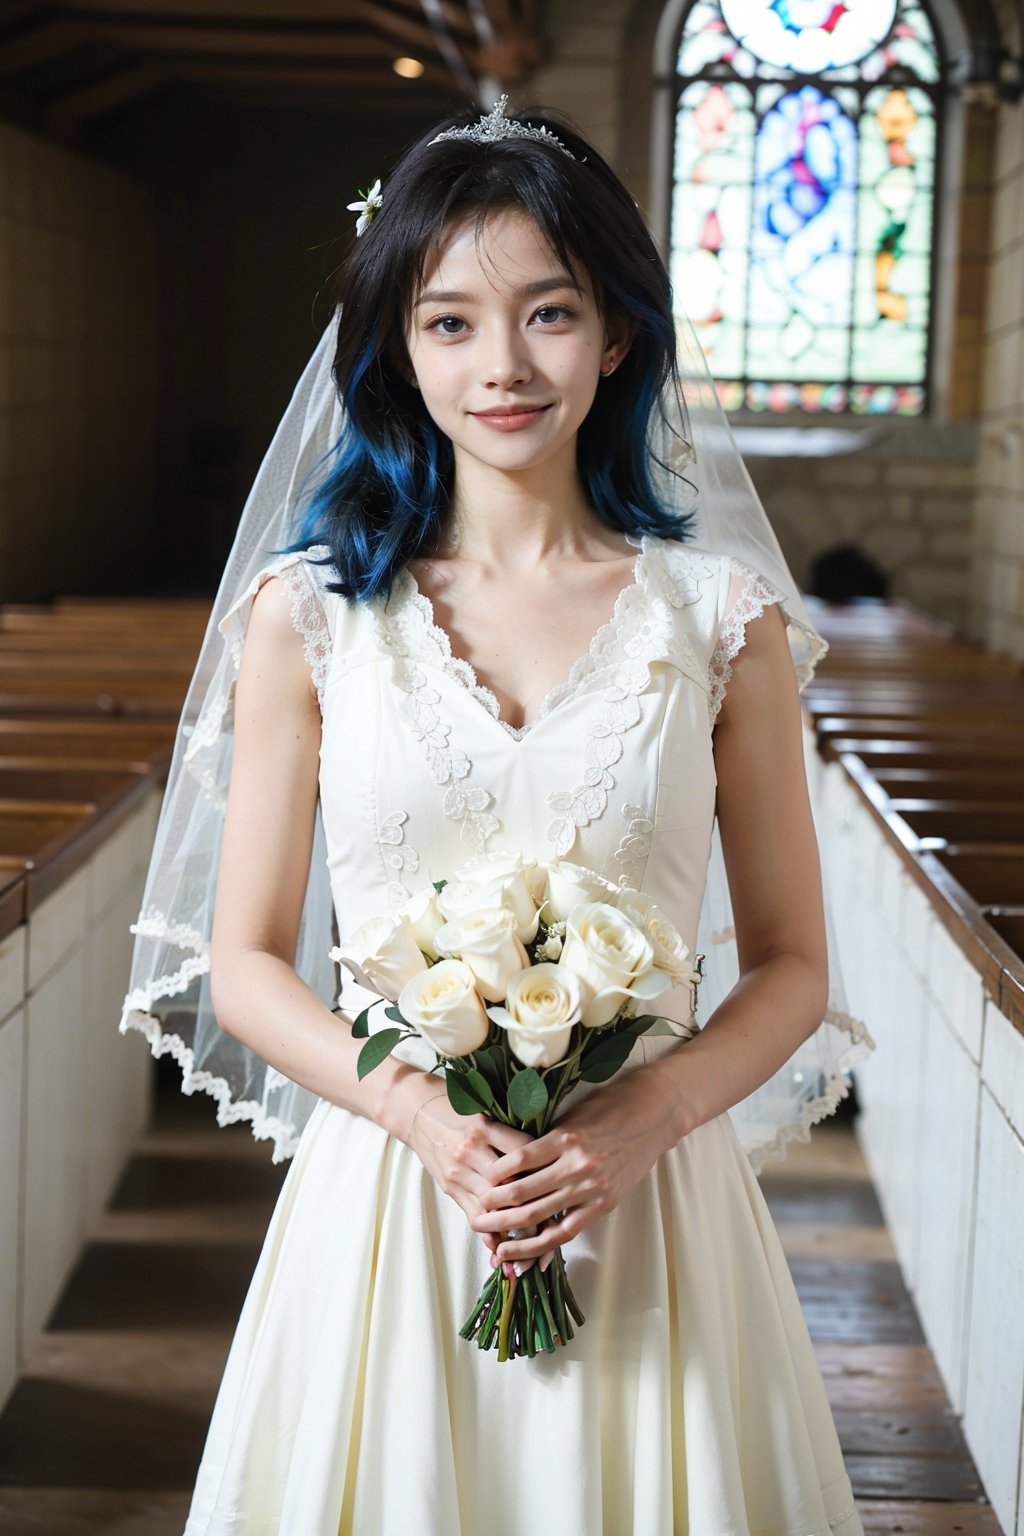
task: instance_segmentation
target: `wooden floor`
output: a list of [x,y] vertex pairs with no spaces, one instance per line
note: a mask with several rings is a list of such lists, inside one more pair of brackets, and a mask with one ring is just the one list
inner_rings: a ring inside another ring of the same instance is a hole
[[[181,1536],[194,1477],[230,1339],[287,1164],[272,1167],[268,1149],[241,1126],[219,1129],[208,1097],[180,1095],[177,1070],[164,1061],[154,1125],[142,1141],[0,1419],[0,1531],[5,1536]],[[790,1262],[831,1401],[866,1536],[1000,1536],[905,1287],[847,1113],[816,1129],[810,1146],[797,1146],[761,1180]]]

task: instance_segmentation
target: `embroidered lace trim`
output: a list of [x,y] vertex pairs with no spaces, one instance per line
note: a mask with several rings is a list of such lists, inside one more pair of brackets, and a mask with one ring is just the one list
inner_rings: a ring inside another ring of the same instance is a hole
[[417,851],[405,841],[405,824],[409,819],[409,813],[403,810],[396,810],[385,817],[378,825],[377,839],[384,862],[388,880],[387,889],[388,899],[392,906],[401,905],[412,893],[402,880],[401,875],[406,871],[416,872],[419,867],[419,857]]
[[611,685],[604,691],[605,710],[587,729],[584,773],[570,791],[552,791],[545,802],[558,813],[545,832],[557,857],[565,857],[575,842],[577,830],[598,819],[605,811],[615,780],[609,769],[622,757],[622,735],[643,718],[639,698],[651,685],[651,660],[660,655],[673,655],[697,676],[701,674],[691,645],[671,611],[699,601],[701,580],[714,574],[714,564],[678,545],[682,560],[662,560],[654,573],[652,544],[645,538],[636,584],[621,595],[620,621],[592,650],[588,660],[593,663],[595,676],[616,668]]
[[380,645],[392,657],[392,679],[404,696],[398,708],[413,735],[425,748],[429,768],[435,780],[445,791],[442,802],[445,813],[460,823],[460,839],[479,851],[483,850],[489,837],[501,826],[500,820],[490,811],[495,799],[486,789],[465,785],[473,766],[466,753],[450,744],[451,726],[443,721],[437,708],[440,698],[427,673],[413,658],[420,634],[408,621],[411,604],[399,602],[394,613],[388,615],[372,607],[370,617]]
[[552,791],[546,798],[547,805],[558,814],[545,831],[556,857],[565,858],[575,841],[578,829],[599,818],[605,811],[615,780],[609,769],[621,758],[623,750],[621,736],[643,718],[638,695],[649,688],[651,673],[645,664],[628,672],[621,672],[605,693],[605,711],[588,726],[583,776],[570,791]]
[[[274,1140],[274,1164],[293,1157],[300,1135],[257,1100],[234,1100],[232,1087],[224,1078],[207,1071],[195,1069],[193,1049],[179,1035],[167,1030],[150,1011],[155,1001],[179,996],[198,978],[210,972],[210,946],[201,934],[187,925],[172,923],[156,908],[147,908],[129,931],[143,938],[160,939],[191,953],[175,971],[161,973],[145,985],[130,992],[125,998],[118,1032],[125,1036],[132,1029],[146,1036],[154,1058],[169,1054],[182,1069],[181,1091],[189,1096],[198,1090],[207,1093],[217,1101],[217,1123],[222,1127],[242,1121],[251,1122],[253,1138]],[[268,1090],[288,1081],[267,1065],[264,1087]]]
[[812,1127],[833,1113],[842,1099],[849,1095],[850,1087],[844,1074],[863,1061],[876,1049],[876,1044],[863,1021],[850,1014],[828,1007],[823,1020],[850,1036],[850,1044],[839,1056],[835,1068],[822,1093],[802,1106],[799,1119],[780,1127],[772,1141],[744,1148],[755,1173],[759,1173],[769,1158],[785,1160],[790,1142],[809,1143]]
[[521,741],[537,723],[548,715],[561,700],[576,691],[584,679],[595,671],[612,643],[625,611],[641,589],[646,550],[645,538],[627,535],[626,541],[639,551],[633,562],[631,579],[617,596],[611,616],[594,635],[587,652],[576,659],[566,678],[548,691],[532,719],[520,727],[514,727],[501,717],[499,700],[493,690],[480,682],[472,665],[453,654],[449,634],[437,623],[432,600],[421,591],[407,565],[401,573],[405,603],[423,639],[432,650],[445,671],[460,682],[513,739]]
[[310,566],[304,558],[295,563],[284,567],[277,574],[289,597],[292,624],[304,641],[304,653],[321,708],[332,649],[332,637],[324,605],[324,594],[318,580],[318,568]]
[[[226,1080],[209,1072],[193,1070],[193,1051],[180,1036],[164,1030],[158,1019],[132,1005],[127,1005],[119,1026],[119,1032],[125,1036],[131,1029],[142,1033],[149,1042],[152,1055],[157,1058],[169,1054],[182,1069],[181,1092],[189,1096],[198,1090],[208,1094],[217,1102],[217,1124],[222,1127],[242,1121],[250,1121],[254,1139],[274,1141],[272,1162],[276,1164],[293,1157],[298,1147],[300,1136],[256,1100],[233,1100],[231,1087]],[[271,1086],[271,1069],[268,1069],[267,1085]]]
[[721,706],[732,671],[731,663],[744,644],[746,625],[762,613],[765,607],[777,602],[782,604],[781,594],[759,572],[735,557],[729,557],[729,569],[742,572],[744,578],[743,585],[737,598],[723,618],[716,644],[709,661],[709,720],[713,727]]
[[627,822],[627,828],[614,854],[614,858],[621,868],[618,885],[641,889],[644,870],[651,850],[654,820],[648,817],[640,806],[633,804],[622,805],[621,813]]

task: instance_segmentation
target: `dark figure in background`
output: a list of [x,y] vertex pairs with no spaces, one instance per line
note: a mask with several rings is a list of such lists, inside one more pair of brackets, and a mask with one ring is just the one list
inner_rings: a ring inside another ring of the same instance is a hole
[[824,600],[839,603],[861,598],[887,598],[889,594],[889,577],[874,560],[851,542],[832,546],[812,563],[810,592]]

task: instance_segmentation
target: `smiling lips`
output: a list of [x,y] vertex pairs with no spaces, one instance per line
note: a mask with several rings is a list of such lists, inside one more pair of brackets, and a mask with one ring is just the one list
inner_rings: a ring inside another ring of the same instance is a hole
[[489,408],[485,411],[469,413],[487,426],[500,431],[512,431],[519,430],[532,424],[550,407],[546,405],[542,406],[509,405]]

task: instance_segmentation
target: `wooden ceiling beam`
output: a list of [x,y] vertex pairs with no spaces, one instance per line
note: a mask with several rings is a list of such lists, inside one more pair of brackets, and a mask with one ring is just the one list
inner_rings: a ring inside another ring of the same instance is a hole
[[[419,58],[426,54],[437,55],[437,43],[429,26],[421,20],[417,21],[375,0],[359,0],[361,14],[371,23],[403,44],[412,47]],[[478,69],[476,48],[462,40],[453,38],[469,69],[475,73]]]
[[481,47],[480,65],[482,71],[494,75],[504,84],[515,84],[528,77],[544,60],[545,56],[538,31],[525,20],[509,0],[479,0],[489,22],[493,37]]
[[0,14],[0,19],[4,25],[9,25],[22,19],[27,16],[37,15],[41,9],[40,0],[4,0],[3,10]]
[[311,60],[373,58],[387,57],[387,41],[378,34],[360,27],[350,32],[295,31],[230,27],[226,29],[190,26],[185,24],[155,27],[122,22],[98,21],[94,32],[105,41],[128,52],[144,54],[183,53],[193,55],[263,56],[291,60],[305,58]]
[[[363,64],[353,67],[285,64],[275,65],[256,61],[195,59],[175,61],[167,65],[165,73],[177,79],[198,82],[238,82],[269,87],[280,87],[342,89],[359,93],[364,100],[379,86],[393,88],[398,79],[387,62],[382,60],[377,68]],[[428,63],[421,79],[410,83],[410,97],[422,82],[450,86],[450,76],[440,65]]]
[[[124,19],[172,23],[179,17],[184,22],[194,21],[198,13],[214,22],[304,27],[314,25],[328,26],[358,21],[362,0],[58,0],[59,10],[65,14],[85,13],[89,17],[109,16]],[[475,35],[472,23],[463,5],[443,0],[446,18],[453,29],[466,36]],[[389,0],[389,9],[412,20],[422,14],[416,0]],[[53,11],[54,5],[45,6],[37,0],[36,9]]]
[[95,34],[89,26],[77,20],[60,17],[47,17],[31,28],[5,41],[0,37],[0,76],[6,77],[45,65],[54,59],[95,42]]
[[146,61],[136,61],[108,76],[68,92],[45,106],[44,110],[47,126],[57,137],[73,139],[82,125],[88,120],[118,108],[166,83],[170,76],[166,69]]
[[429,65],[420,81],[408,83],[403,92],[391,68],[382,63],[379,67],[302,66],[219,60],[169,60],[156,64],[146,61],[137,62],[109,76],[66,93],[45,108],[46,126],[58,137],[72,140],[87,121],[114,110],[151,91],[172,82],[229,84],[258,88],[265,96],[276,92],[337,93],[393,92],[408,110],[414,110],[417,86],[451,89],[449,73],[439,65]]
[[[236,103],[257,108],[275,107],[336,116],[345,112],[345,105],[339,102],[338,93],[323,88],[254,86],[221,81],[216,84],[217,101]],[[398,119],[408,117],[411,123],[420,127],[432,118],[439,118],[451,108],[452,89],[450,77],[446,77],[442,86],[426,85],[422,79],[418,82],[419,88],[414,94],[381,85],[374,88],[373,109],[375,114],[385,114]],[[395,86],[400,87],[404,83],[395,78]]]

